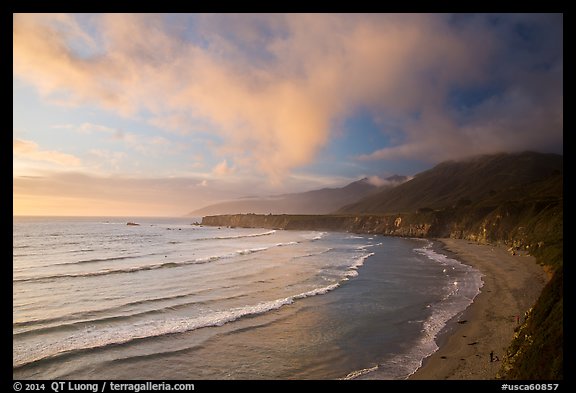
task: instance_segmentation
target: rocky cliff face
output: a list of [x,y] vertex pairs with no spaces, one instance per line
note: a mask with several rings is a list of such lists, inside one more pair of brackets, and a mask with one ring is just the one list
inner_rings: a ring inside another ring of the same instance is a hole
[[217,226],[244,227],[296,230],[319,230],[340,231],[408,237],[441,237],[460,238],[482,243],[501,243],[525,252],[533,252],[556,241],[550,235],[562,230],[562,202],[557,200],[545,202],[517,203],[512,202],[494,207],[472,208],[457,208],[434,211],[430,210],[408,214],[372,215],[270,215],[244,214],[211,216],[203,217],[202,225]]
[[319,230],[339,231],[409,237],[443,237],[460,238],[482,243],[501,243],[510,247],[511,252],[528,253],[534,255],[540,264],[547,265],[552,277],[533,309],[532,315],[516,334],[498,377],[506,379],[543,379],[554,380],[563,378],[562,325],[563,317],[562,276],[563,254],[563,201],[561,196],[553,198],[513,200],[491,206],[462,206],[439,210],[425,209],[409,214],[355,215],[269,215],[243,214],[203,217],[202,225],[241,227],[258,227],[274,229]]
[[235,215],[207,216],[203,218],[202,224],[210,226],[220,226],[279,229],[296,230],[318,230],[341,231],[360,233],[379,234],[393,236],[418,237],[430,237],[434,218],[427,215],[418,216],[402,215],[364,215],[360,216],[352,215],[275,215],[239,214]]

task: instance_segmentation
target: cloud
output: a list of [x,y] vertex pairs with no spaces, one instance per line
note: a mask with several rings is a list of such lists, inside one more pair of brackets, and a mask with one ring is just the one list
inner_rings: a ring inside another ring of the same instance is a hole
[[13,152],[15,157],[39,161],[49,162],[64,166],[77,166],[81,163],[80,159],[72,155],[52,150],[41,150],[37,143],[32,141],[17,139],[13,139]]
[[[435,14],[337,15],[326,14],[254,15],[202,15],[191,18],[185,15],[106,14],[93,17],[92,33],[73,16],[15,14],[13,32],[14,75],[34,85],[45,97],[65,105],[93,103],[126,116],[143,116],[149,123],[184,136],[203,131],[216,133],[223,141],[216,149],[239,168],[258,169],[274,179],[282,178],[293,168],[309,164],[333,136],[334,125],[361,108],[401,124],[401,135],[392,146],[375,146],[373,152],[359,157],[364,160],[414,158],[432,161],[494,150],[541,148],[555,149],[562,145],[562,17],[557,15],[439,15]],[[453,103],[457,91],[467,93]],[[189,125],[197,120],[202,129]],[[494,93],[486,93],[486,87],[494,87]],[[229,169],[227,162],[219,170]]]
[[229,166],[226,160],[223,160],[223,161],[216,165],[213,169],[212,173],[219,176],[225,176],[234,173],[235,169],[235,168]]
[[[180,217],[192,211],[216,202],[238,198],[252,192],[261,192],[261,182],[236,183],[237,179],[216,179],[207,181],[202,175],[192,176],[159,177],[155,176],[100,175],[87,173],[67,172],[44,170],[33,176],[13,176],[13,187],[14,214],[57,215],[88,215],[101,216],[112,215],[125,216],[136,215],[145,216],[158,215]],[[110,155],[105,152],[104,156]]]
[[14,214],[87,215],[118,215],[123,216],[136,215],[147,215],[181,216],[210,203],[222,196],[207,187],[197,187],[198,178],[141,178],[129,176],[101,176],[90,174],[52,172],[44,171],[40,177],[16,176],[13,180]]
[[406,180],[399,181],[397,180],[391,180],[379,177],[380,176],[368,176],[367,179],[368,183],[369,183],[375,186],[379,187],[387,185],[396,185],[400,184]]
[[120,170],[120,164],[127,156],[125,152],[111,151],[100,149],[90,149],[88,153],[88,158],[93,160],[96,168],[100,168],[104,166],[112,169],[116,171]]
[[98,124],[90,123],[83,123],[78,126],[72,124],[53,126],[53,128],[73,129],[82,134],[98,134],[108,135],[112,141],[121,143],[133,150],[146,155],[156,155],[172,153],[182,151],[184,146],[175,144],[168,139],[162,136],[145,136],[135,132],[127,132],[120,129],[110,127]]
[[83,123],[77,128],[80,132],[89,133],[97,132],[106,133],[117,133],[117,130],[114,129],[109,127],[97,124],[89,123]]
[[[13,177],[13,190],[14,214],[39,215],[91,215],[98,216],[115,215],[122,216],[139,215],[143,216],[160,215],[177,217],[214,203],[232,200],[252,195],[277,195],[298,190],[310,190],[325,187],[338,187],[357,179],[334,177],[323,178],[307,175],[289,175],[279,188],[270,188],[260,177],[244,178],[236,176],[210,177],[210,173],[187,174],[167,177],[163,175],[157,176],[148,172],[144,175],[106,174],[91,172],[75,172],[56,170],[37,169],[32,176],[29,172],[23,175],[15,173]],[[121,153],[95,149],[90,155],[111,166],[114,160],[124,158]]]
[[86,58],[73,51],[74,44],[80,42],[89,46],[94,44],[90,37],[71,15],[53,14],[13,14],[13,66],[14,74],[23,76],[37,87],[41,94],[63,103],[77,105],[82,103],[96,101],[110,109],[118,109],[127,114],[132,108],[125,96],[118,89],[120,85],[111,81],[124,77],[125,72],[115,64],[102,58]]

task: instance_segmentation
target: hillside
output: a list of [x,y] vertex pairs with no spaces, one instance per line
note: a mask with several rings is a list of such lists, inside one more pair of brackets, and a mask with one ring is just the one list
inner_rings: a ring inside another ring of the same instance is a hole
[[561,180],[563,159],[561,155],[525,152],[516,154],[502,154],[478,156],[466,160],[444,162],[429,170],[416,175],[413,179],[392,189],[383,190],[339,209],[336,213],[408,213],[423,209],[443,209],[463,204],[486,205],[495,205],[535,193],[534,197],[539,198],[545,194],[553,196],[558,194],[558,185],[550,190],[545,186],[536,191],[536,183],[549,181],[550,176],[555,176]]
[[395,175],[386,179],[386,185],[376,186],[366,178],[353,182],[341,188],[327,188],[305,192],[280,195],[266,198],[247,198],[213,204],[191,212],[189,216],[199,216],[219,214],[253,213],[264,214],[326,214],[374,193],[393,187],[405,181],[407,177]]
[[525,322],[519,326],[502,364],[499,377],[505,379],[532,380],[557,380],[563,377],[563,156],[527,152],[516,154],[501,154],[477,157],[464,161],[443,163],[394,188],[378,192],[328,215],[236,215],[203,217],[203,224],[209,225],[293,229],[312,229],[381,234],[391,236],[426,237],[446,237],[466,239],[485,244],[494,243],[504,244],[512,250],[526,252],[536,257],[538,263],[546,267],[551,277],[535,305],[526,316]]

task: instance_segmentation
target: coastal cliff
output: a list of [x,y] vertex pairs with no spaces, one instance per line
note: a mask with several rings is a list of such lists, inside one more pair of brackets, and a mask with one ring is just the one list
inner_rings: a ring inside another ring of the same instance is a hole
[[465,160],[444,162],[395,187],[383,190],[342,207],[333,214],[319,215],[278,215],[240,214],[203,217],[202,225],[238,227],[257,227],[275,229],[340,231],[407,237],[464,239],[482,244],[504,244],[512,255],[532,254],[546,270],[550,279],[536,303],[517,330],[507,354],[503,359],[499,377],[506,379],[562,379],[563,373],[563,157],[559,155],[524,152],[512,154],[497,154],[473,157]]
[[201,225],[296,230],[324,230],[406,237],[437,238],[443,237],[465,239],[483,244],[505,244],[513,254],[530,254],[536,257],[539,264],[545,266],[550,275],[550,279],[535,305],[526,315],[523,324],[519,326],[504,359],[498,377],[504,379],[563,379],[563,329],[562,325],[563,315],[562,277],[563,267],[563,204],[561,198],[530,201],[510,201],[493,207],[457,207],[441,210],[421,209],[415,213],[359,215],[344,214],[322,215],[273,215],[241,214],[204,217]]
[[[223,226],[252,228],[256,227],[274,229],[299,230],[316,230],[341,231],[359,233],[375,233],[392,236],[419,237],[429,236],[431,225],[429,216],[413,218],[406,215],[391,216],[379,215],[364,215],[360,216],[352,215],[270,215],[245,214],[209,216],[203,218],[202,224],[212,226]],[[410,224],[406,221],[410,219]]]
[[243,227],[259,227],[279,229],[324,230],[379,234],[391,236],[422,237],[444,237],[465,239],[481,243],[502,243],[517,250],[543,256],[541,263],[550,265],[561,259],[563,215],[563,157],[559,155],[525,152],[513,154],[499,154],[479,156],[460,161],[446,161],[394,187],[381,190],[367,197],[361,197],[354,203],[343,207],[331,214],[309,215],[283,214],[239,214],[203,217],[203,225]]
[[407,237],[444,237],[465,239],[484,244],[491,243],[504,244],[518,251],[538,254],[540,249],[561,249],[562,238],[557,235],[563,224],[562,200],[531,202],[511,202],[495,207],[467,208],[455,208],[440,210],[422,209],[416,213],[388,214],[364,214],[360,215],[344,214],[318,215],[274,215],[244,214],[207,216],[202,219],[202,225],[215,226],[296,230],[325,230]]

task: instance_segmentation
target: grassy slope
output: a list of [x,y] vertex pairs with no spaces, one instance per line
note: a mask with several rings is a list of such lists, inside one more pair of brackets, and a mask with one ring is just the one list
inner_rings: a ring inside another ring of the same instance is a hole
[[[461,162],[444,162],[429,170],[418,174],[410,181],[388,190],[383,191],[341,208],[337,213],[410,213],[422,208],[443,209],[467,202],[474,203],[485,201],[498,204],[514,196],[509,189],[516,189],[516,193],[522,193],[520,186],[546,179],[555,173],[561,174],[563,157],[558,155],[527,152],[515,154],[501,154],[475,157]],[[544,188],[540,193],[546,193]]]
[[555,380],[563,378],[563,218],[563,208],[561,203],[549,206],[536,214],[525,218],[524,227],[528,229],[524,236],[533,243],[540,243],[541,247],[536,247],[532,253],[540,264],[548,266],[552,272],[552,278],[547,284],[526,320],[517,330],[508,351],[499,374],[502,379],[538,380]]

